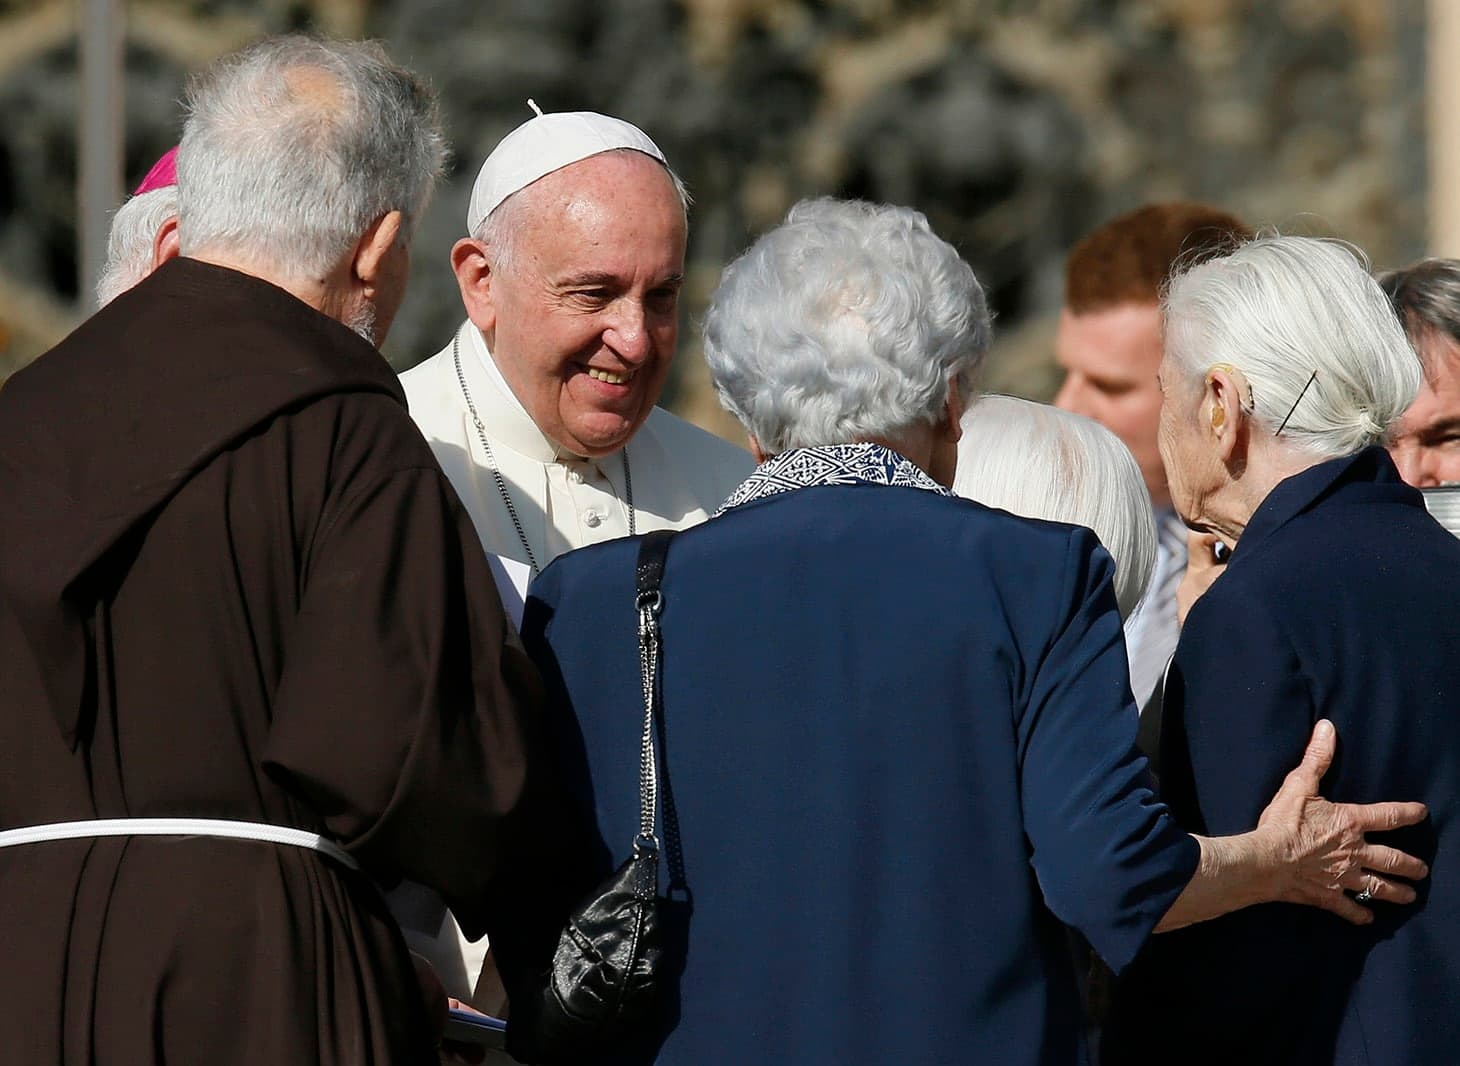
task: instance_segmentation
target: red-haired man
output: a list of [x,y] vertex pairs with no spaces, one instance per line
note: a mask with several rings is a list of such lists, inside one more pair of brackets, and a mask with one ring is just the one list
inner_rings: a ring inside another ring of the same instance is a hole
[[1056,339],[1056,356],[1066,375],[1054,402],[1057,406],[1092,418],[1117,434],[1132,451],[1144,476],[1155,511],[1158,533],[1158,562],[1145,600],[1126,625],[1132,688],[1138,706],[1146,705],[1176,644],[1178,629],[1175,594],[1187,561],[1185,529],[1173,511],[1156,439],[1161,400],[1156,373],[1162,354],[1161,293],[1172,270],[1229,249],[1253,235],[1249,227],[1229,213],[1197,203],[1173,202],[1148,205],[1109,221],[1083,238],[1067,258],[1065,296]]

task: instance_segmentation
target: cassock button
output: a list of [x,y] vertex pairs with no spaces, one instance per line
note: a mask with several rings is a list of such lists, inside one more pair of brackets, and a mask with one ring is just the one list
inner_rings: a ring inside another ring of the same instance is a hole
[[596,528],[603,522],[603,517],[598,511],[590,511],[585,514],[584,521],[589,528]]
[[574,484],[581,484],[583,480],[582,474],[576,469],[570,468],[568,471],[568,479]]

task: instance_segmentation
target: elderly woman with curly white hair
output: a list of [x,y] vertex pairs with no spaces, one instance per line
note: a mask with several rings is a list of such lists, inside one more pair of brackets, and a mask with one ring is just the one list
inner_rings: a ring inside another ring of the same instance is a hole
[[[1419,875],[1422,866],[1362,840],[1362,826],[1420,817],[1418,804],[1338,809],[1311,798],[1332,732],[1326,725],[1256,831],[1219,839],[1184,834],[1150,793],[1136,734],[1110,557],[1087,529],[1015,517],[951,495],[963,399],[989,338],[989,318],[974,273],[914,210],[819,200],[801,204],[728,269],[705,320],[706,355],[724,404],[742,420],[761,465],[711,520],[669,541],[658,598],[637,599],[636,563],[654,573],[653,537],[609,542],[561,557],[532,585],[523,637],[547,677],[557,739],[597,847],[578,887],[587,890],[625,857],[640,828],[640,752],[654,753],[669,883],[693,904],[677,990],[641,1046],[620,1058],[590,1046],[575,1061],[818,1064],[974,1062],[1069,1064],[1084,1061],[1080,1008],[1064,925],[1076,926],[1115,969],[1123,967],[1151,934],[1272,898],[1313,903],[1359,922],[1373,920],[1332,879],[1357,887],[1363,864]],[[645,746],[639,628],[643,605],[658,605],[660,722]],[[1385,880],[1373,894],[1403,903],[1413,890]]]
[[[1382,291],[1347,247],[1325,240],[1273,236],[1194,268],[1171,282],[1165,302],[1166,338],[1160,442],[1175,505],[1188,525],[1236,545],[1225,572],[1190,612],[1168,677],[1162,738],[1162,790],[1178,821],[1191,832],[1222,833],[1249,826],[1320,718],[1333,720],[1344,743],[1331,783],[1333,797],[1353,801],[1400,794],[1427,803],[1432,819],[1387,839],[1450,873],[1423,886],[1416,907],[1380,909],[1372,926],[1348,927],[1314,911],[1280,905],[1260,907],[1156,940],[1125,979],[1107,1047],[1109,1062],[1454,1063],[1460,1045],[1460,826],[1460,656],[1451,635],[1460,592],[1460,544],[1428,517],[1419,493],[1403,484],[1382,444],[1420,385],[1421,367]],[[1368,875],[1356,887],[1361,901],[1376,895],[1384,879]]]

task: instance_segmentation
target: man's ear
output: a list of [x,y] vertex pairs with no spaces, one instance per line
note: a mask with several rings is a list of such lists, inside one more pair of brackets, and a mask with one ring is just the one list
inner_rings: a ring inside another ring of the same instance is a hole
[[159,227],[154,237],[153,248],[152,269],[155,270],[166,262],[180,255],[180,241],[178,233],[178,216],[174,214],[168,217]]
[[402,235],[403,215],[399,210],[392,210],[378,219],[365,231],[357,245],[351,266],[354,277],[366,290],[367,294],[372,296],[381,279],[388,255]]
[[457,280],[463,306],[470,321],[482,334],[488,334],[495,328],[496,310],[492,289],[493,273],[484,243],[468,236],[457,241],[450,253],[451,266]]

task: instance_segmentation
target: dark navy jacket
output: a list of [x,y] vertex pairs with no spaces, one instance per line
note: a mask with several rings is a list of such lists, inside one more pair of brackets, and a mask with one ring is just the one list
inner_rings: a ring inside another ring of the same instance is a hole
[[1375,904],[1376,923],[1360,929],[1322,911],[1281,904],[1252,908],[1202,926],[1155,938],[1122,983],[1116,1020],[1105,1038],[1106,1060],[1114,1063],[1453,1064],[1460,1061],[1460,829],[1453,822],[1460,805],[1460,543],[1429,517],[1418,492],[1402,483],[1384,450],[1375,447],[1349,459],[1325,462],[1282,482],[1257,509],[1222,575],[1189,615],[1168,679],[1162,740],[1162,791],[1184,826],[1197,833],[1226,834],[1249,828],[1302,752],[1314,722],[1325,716],[1336,723],[1340,753],[1322,788],[1335,801],[1421,800],[1430,806],[1429,823],[1381,838],[1430,862],[1433,874],[1412,907]]
[[[1149,794],[1144,760],[1134,749],[1135,721],[1109,557],[1086,529],[1029,521],[917,488],[860,484],[803,488],[735,508],[674,538],[664,579],[663,658],[668,773],[693,903],[678,1019],[657,1057],[662,1064],[1082,1063],[1081,1012],[1064,922],[1078,927],[1116,969],[1126,965],[1194,872],[1198,850]],[[599,831],[598,878],[626,857],[636,830],[640,693],[633,600],[637,541],[621,539],[560,557],[532,586],[523,633],[557,700],[560,749],[575,763],[580,801]]]

